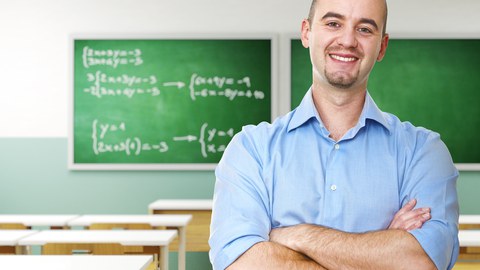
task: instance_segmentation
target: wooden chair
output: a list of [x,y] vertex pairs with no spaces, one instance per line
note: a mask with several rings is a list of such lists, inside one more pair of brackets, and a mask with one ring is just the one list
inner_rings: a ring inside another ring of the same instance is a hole
[[143,223],[94,223],[87,227],[87,229],[94,230],[113,230],[117,229],[130,230],[175,230],[178,228],[174,227],[160,226],[156,226],[154,227],[149,224]]
[[471,230],[478,229],[476,230],[480,229],[480,224],[459,224],[459,230]]
[[[0,254],[24,254],[25,252],[24,248],[16,246],[0,246]],[[19,223],[0,223],[0,230],[23,230],[30,229],[32,228]]]
[[[152,214],[177,214],[184,215],[188,214],[193,216],[192,220],[189,224],[186,230],[187,237],[188,241],[186,250],[194,252],[208,252],[210,248],[208,241],[210,233],[210,225],[212,213],[212,210],[152,210]],[[170,244],[170,250],[174,251],[178,250],[178,237]]]
[[22,224],[18,223],[0,223],[0,229],[3,230],[20,230],[31,229],[31,227],[28,227]]
[[117,243],[46,243],[42,248],[42,255],[63,255],[82,254],[105,255],[120,255],[124,254],[123,246]]
[[153,228],[150,224],[138,223],[94,223],[89,226],[88,229],[93,230],[111,230],[115,229],[134,230],[152,230]]
[[479,260],[480,262],[480,247],[460,247],[460,253],[458,259],[461,260]]
[[[166,227],[153,227],[149,224],[143,223],[93,223],[86,229],[95,230],[114,230],[118,229],[125,230],[145,230],[162,229],[166,229]],[[123,254],[154,254],[154,261],[155,265],[158,265],[158,259],[160,255],[158,247],[152,246],[123,246]]]
[[[0,230],[29,230],[33,228],[30,226],[26,226],[20,223],[0,223]],[[59,230],[68,229],[67,227],[57,226],[51,226],[50,229],[53,230]]]
[[453,270],[476,270],[480,269],[480,262],[457,262],[453,268]]
[[15,246],[0,246],[0,255],[8,255],[25,254],[26,252],[27,251],[23,248],[25,247]]
[[154,258],[152,264],[148,266],[147,270],[153,270],[157,269],[159,264],[158,259],[159,258],[158,249],[154,247],[144,246],[123,246],[117,243],[46,243],[42,248],[42,255],[109,255],[142,254],[153,255]]

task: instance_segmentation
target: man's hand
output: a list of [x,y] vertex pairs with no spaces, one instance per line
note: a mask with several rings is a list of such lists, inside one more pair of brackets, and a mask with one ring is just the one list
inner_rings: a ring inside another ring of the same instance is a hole
[[423,224],[431,218],[430,212],[430,208],[423,208],[413,209],[417,203],[415,198],[410,201],[396,213],[393,219],[388,228],[389,229],[398,229],[408,231],[416,229],[421,228]]

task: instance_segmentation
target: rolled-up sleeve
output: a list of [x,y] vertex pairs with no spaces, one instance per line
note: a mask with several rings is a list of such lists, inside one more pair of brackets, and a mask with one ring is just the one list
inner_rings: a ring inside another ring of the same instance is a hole
[[417,240],[439,270],[444,269],[451,269],[455,263],[459,253],[458,226],[459,208],[456,187],[458,172],[453,164],[451,157],[446,146],[440,139],[439,135],[435,133],[430,133],[423,142],[417,146],[415,157],[411,163],[410,169],[407,175],[405,188],[402,190],[405,200],[412,198],[416,198],[418,202],[417,207],[431,207],[431,219],[424,224],[422,228],[410,231],[410,232]]
[[247,250],[258,242],[268,241],[271,225],[269,214],[268,192],[262,180],[262,169],[261,162],[256,154],[257,150],[249,138],[242,132],[235,136],[229,144],[215,171],[216,176],[209,244],[210,248],[209,256],[214,269],[225,269]]

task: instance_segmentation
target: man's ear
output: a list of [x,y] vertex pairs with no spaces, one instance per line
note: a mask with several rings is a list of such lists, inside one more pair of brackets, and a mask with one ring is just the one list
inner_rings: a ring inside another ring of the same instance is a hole
[[309,34],[311,29],[309,21],[306,19],[305,18],[302,22],[301,31],[301,37],[302,45],[306,48],[310,47],[309,46]]
[[388,45],[389,39],[389,35],[387,34],[385,34],[382,38],[381,46],[379,54],[377,58],[377,61],[381,61],[384,57],[385,56]]

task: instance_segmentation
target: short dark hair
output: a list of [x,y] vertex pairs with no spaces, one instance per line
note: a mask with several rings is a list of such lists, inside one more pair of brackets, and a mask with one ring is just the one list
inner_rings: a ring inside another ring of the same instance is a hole
[[[308,19],[307,19],[309,23],[310,27],[312,27],[312,24],[315,13],[316,3],[317,5],[317,0],[312,0],[312,1],[309,12]],[[382,34],[384,37],[386,33],[387,20],[388,14],[388,8],[386,0],[385,3],[385,7],[384,22]]]

